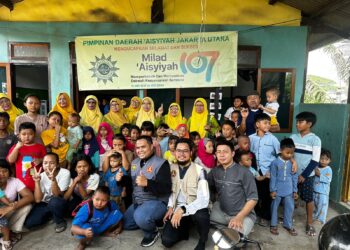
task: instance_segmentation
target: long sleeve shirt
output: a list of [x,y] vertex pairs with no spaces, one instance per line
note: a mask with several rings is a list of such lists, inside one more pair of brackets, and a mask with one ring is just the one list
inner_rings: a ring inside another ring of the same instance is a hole
[[283,160],[280,156],[274,161],[272,162],[270,170],[270,192],[276,192],[277,196],[284,197],[297,192],[298,175],[296,173],[292,174],[292,165],[291,161],[287,161]]
[[332,170],[330,166],[326,166],[328,167],[320,168],[319,167],[320,172],[320,176],[315,176],[314,183],[314,192],[329,195],[330,189],[330,185],[332,178]]
[[256,133],[249,136],[249,137],[251,144],[250,150],[255,154],[257,162],[257,171],[261,170],[262,174],[265,175],[268,171],[269,173],[271,163],[275,160],[280,150],[280,144],[278,140],[275,136],[268,132],[261,137]]

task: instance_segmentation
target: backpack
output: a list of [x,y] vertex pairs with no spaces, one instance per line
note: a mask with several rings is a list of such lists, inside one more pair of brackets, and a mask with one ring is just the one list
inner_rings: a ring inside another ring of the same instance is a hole
[[[80,209],[86,204],[88,204],[88,217],[87,221],[88,221],[92,218],[93,214],[93,209],[94,209],[93,205],[93,201],[92,198],[90,198],[88,199],[83,201],[79,204],[77,206],[72,212],[72,216],[75,217]],[[107,206],[110,212],[112,209],[112,205],[110,201],[108,201]]]

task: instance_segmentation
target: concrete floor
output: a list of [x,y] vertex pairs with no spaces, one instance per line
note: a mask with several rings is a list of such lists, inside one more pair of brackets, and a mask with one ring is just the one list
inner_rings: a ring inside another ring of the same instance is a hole
[[[262,249],[275,250],[287,249],[290,250],[294,249],[298,250],[309,249],[307,250],[317,249],[317,241],[318,237],[307,237],[304,231],[305,219],[305,208],[299,207],[295,212],[294,217],[295,221],[294,225],[299,235],[295,237],[290,236],[281,226],[279,229],[280,234],[276,237],[269,232],[269,228],[265,228],[258,225],[254,226],[254,232],[250,234],[250,238],[259,241],[261,244]],[[52,250],[59,249],[74,249],[78,242],[71,236],[69,228],[64,232],[58,234],[54,232],[54,224],[49,224],[42,228],[35,231],[24,234],[23,239],[14,246],[14,249]],[[137,249],[141,249],[145,250],[146,248],[140,247],[140,243],[143,233],[139,230],[134,231],[123,231],[123,233],[116,238],[100,237],[93,241],[92,245],[88,249],[122,249],[126,250]],[[180,242],[171,249],[194,249],[198,239],[195,230],[192,230],[190,240]],[[214,245],[211,239],[211,234],[215,231],[211,229],[206,249],[213,249]],[[159,239],[150,249],[165,249],[162,245]],[[330,208],[328,212],[328,218],[332,218],[338,214],[336,211]],[[314,223],[318,234],[321,228],[321,225]],[[257,249],[253,245],[248,249]]]

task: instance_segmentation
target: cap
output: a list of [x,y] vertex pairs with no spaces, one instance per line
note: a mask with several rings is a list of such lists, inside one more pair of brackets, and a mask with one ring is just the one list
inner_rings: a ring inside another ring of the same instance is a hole
[[260,96],[260,93],[258,91],[254,90],[250,91],[249,91],[247,95],[248,96],[255,95]]

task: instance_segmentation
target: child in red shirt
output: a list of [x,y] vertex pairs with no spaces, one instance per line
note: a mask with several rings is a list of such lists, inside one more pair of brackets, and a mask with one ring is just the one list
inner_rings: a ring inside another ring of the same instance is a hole
[[34,192],[35,183],[33,179],[34,172],[34,166],[39,172],[42,162],[43,158],[46,154],[46,150],[44,146],[35,142],[35,135],[36,129],[34,124],[30,122],[23,122],[19,127],[19,142],[12,147],[9,152],[7,159],[10,164],[15,164],[16,177],[22,181],[30,190]]

